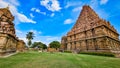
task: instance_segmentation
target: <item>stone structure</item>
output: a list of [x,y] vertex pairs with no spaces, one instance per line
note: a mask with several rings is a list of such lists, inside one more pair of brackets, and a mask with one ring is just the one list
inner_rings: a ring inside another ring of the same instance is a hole
[[47,52],[59,52],[59,48],[51,48],[50,45],[48,45],[47,50]]
[[73,27],[67,34],[67,36],[62,37],[61,43],[62,45],[61,49],[62,48],[66,50],[75,51],[76,51],[87,52],[85,51],[92,52],[110,52],[119,53],[120,51],[120,44],[119,35],[116,30],[115,30],[113,26],[112,27],[109,21],[106,21],[100,18],[93,10],[90,6],[84,5],[86,6],[83,6],[82,10],[79,17],[78,18],[78,19]]
[[47,50],[47,52],[59,52],[59,47],[58,49],[54,48],[52,48],[48,47]]
[[0,8],[0,55],[3,55],[7,53],[16,52],[17,48],[18,47],[26,45],[24,44],[21,45],[19,44],[24,42],[22,41],[21,43],[20,40],[16,37],[15,32],[14,23],[12,21],[14,20],[14,16],[12,16],[11,12],[10,12],[8,7],[6,8]]
[[61,45],[60,49],[65,50],[67,50],[67,36],[63,36],[61,40]]
[[25,42],[22,40],[18,40],[17,45],[17,51],[20,52],[24,52],[25,50]]

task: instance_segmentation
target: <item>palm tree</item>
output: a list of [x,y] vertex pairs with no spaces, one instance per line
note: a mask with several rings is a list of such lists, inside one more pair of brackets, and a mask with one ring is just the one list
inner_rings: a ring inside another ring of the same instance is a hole
[[29,32],[26,34],[26,38],[28,41],[28,43],[27,43],[29,47],[30,47],[30,46],[32,43],[31,39],[32,40],[34,36],[34,33],[33,32]]

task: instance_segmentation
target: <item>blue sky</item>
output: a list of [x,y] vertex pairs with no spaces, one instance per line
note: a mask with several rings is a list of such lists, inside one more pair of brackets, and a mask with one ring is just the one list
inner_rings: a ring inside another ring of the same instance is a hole
[[15,17],[14,24],[15,24],[16,32],[17,36],[21,39],[22,39],[26,42],[27,41],[25,37],[26,37],[26,33],[30,31],[33,31],[35,35],[35,39],[34,37],[33,42],[36,41],[40,41],[46,44],[48,44],[52,41],[56,40],[60,41],[62,36],[64,35],[72,28],[76,21],[79,15],[82,8],[82,6],[86,4],[91,6],[100,17],[108,21],[110,21],[111,25],[113,25],[117,30],[120,35],[120,1],[118,0],[83,0],[0,0],[0,8],[4,8],[8,6],[9,4],[9,8],[11,12]]

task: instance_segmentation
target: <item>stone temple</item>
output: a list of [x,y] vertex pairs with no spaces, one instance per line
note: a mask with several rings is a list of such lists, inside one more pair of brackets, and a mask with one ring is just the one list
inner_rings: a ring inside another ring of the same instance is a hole
[[117,53],[115,52],[120,52],[120,44],[119,35],[116,30],[113,26],[111,26],[110,22],[105,20],[101,19],[90,6],[86,5],[84,5],[80,14],[75,24],[72,29],[68,32],[66,36],[63,36],[61,42],[62,46],[61,48],[65,50],[76,51],[83,52],[87,52],[85,51],[90,52],[112,52]]
[[9,7],[6,8],[0,8],[0,55],[3,55],[11,53],[18,51],[16,50],[20,51],[24,49],[25,44],[23,40],[19,40],[17,36],[16,38],[15,32],[14,23],[13,24],[14,16],[13,17],[10,11],[9,12]]

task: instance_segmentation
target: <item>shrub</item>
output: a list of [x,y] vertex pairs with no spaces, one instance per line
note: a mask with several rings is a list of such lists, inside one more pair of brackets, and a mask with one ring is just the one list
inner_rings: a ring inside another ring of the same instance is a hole
[[114,57],[116,56],[112,53],[108,53],[104,52],[106,53],[102,52],[81,52],[78,54],[85,54],[92,55],[103,56]]
[[72,53],[72,51],[64,51],[64,53]]

